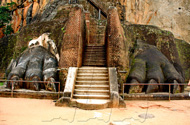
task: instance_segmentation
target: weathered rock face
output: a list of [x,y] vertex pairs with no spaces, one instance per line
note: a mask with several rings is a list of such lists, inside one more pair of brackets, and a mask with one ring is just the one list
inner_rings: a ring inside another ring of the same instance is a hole
[[[117,6],[118,10],[120,14],[120,19],[126,20],[127,21],[131,23],[138,24],[154,25],[160,27],[161,29],[168,30],[172,32],[176,38],[185,40],[186,42],[190,42],[190,25],[189,27],[190,19],[190,10],[189,12],[190,6],[189,8],[190,1],[188,0],[121,0],[117,1],[109,0],[105,0],[101,1],[101,3],[104,7],[105,5],[105,10],[111,5]],[[11,0],[13,2],[17,3],[17,7],[13,13],[13,21],[12,21],[14,33],[15,32],[19,31],[19,29],[35,20],[40,16],[41,14],[43,19],[40,20],[42,20],[47,19],[45,20],[49,19],[47,13],[49,14],[50,18],[56,14],[56,11],[53,11],[54,8],[56,8],[62,4],[59,3],[65,3],[68,1],[54,0]],[[95,12],[91,6],[90,8],[88,3],[87,5],[84,0],[79,1],[80,4],[84,4],[85,9],[89,8],[88,9]],[[11,2],[10,0],[2,0],[1,5],[4,5]],[[54,6],[51,5],[54,4]]]
[[[62,30],[61,30],[65,25],[70,8],[69,6],[64,7],[56,8],[52,11],[56,11],[57,12],[55,16],[51,16],[50,21],[36,21],[35,23],[27,25],[24,27],[18,32],[9,36],[0,39],[0,59],[1,65],[0,63],[0,68],[4,70],[7,66],[9,62],[10,62],[12,58],[15,58],[27,48],[29,41],[31,41],[33,39],[38,37],[44,33],[50,33],[50,39],[51,39],[56,42],[55,43],[57,47],[59,54],[59,51],[61,47],[63,35],[64,34]],[[47,17],[50,17],[51,13],[46,13]],[[39,16],[38,20],[43,19],[42,16]]]
[[[8,4],[6,3],[15,2],[16,4],[16,5],[13,12],[11,24],[14,31],[14,33],[21,30],[21,28],[31,23],[31,22],[38,21],[48,21],[52,19],[56,14],[57,13],[57,9],[62,5],[66,3],[66,1],[54,0],[11,0],[2,0],[1,4],[2,6]],[[1,38],[4,36],[2,35],[0,37]]]
[[161,29],[168,30],[172,32],[176,38],[182,39],[190,43],[190,24],[189,26],[190,20],[190,5],[189,7],[190,1],[188,0],[119,0],[118,6],[119,10],[122,10],[121,15],[124,15],[124,19],[130,23],[139,24],[154,25],[160,27]]

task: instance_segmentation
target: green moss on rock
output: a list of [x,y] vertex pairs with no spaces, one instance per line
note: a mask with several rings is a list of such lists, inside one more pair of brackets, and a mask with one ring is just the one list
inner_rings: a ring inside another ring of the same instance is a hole
[[15,49],[15,45],[17,40],[17,35],[10,35],[1,39],[0,40],[0,58],[1,56],[0,61],[0,67],[1,71],[5,71],[6,68],[11,60],[12,59],[14,58]]
[[28,25],[22,29],[19,33],[5,37],[1,39],[0,40],[0,54],[1,60],[0,58],[1,65],[0,63],[0,68],[5,70],[11,60],[11,59],[15,59],[17,57],[27,48],[29,41],[31,41],[33,39],[38,37],[44,33],[51,33],[50,38],[54,41],[58,48],[59,51],[60,49],[63,38],[64,33],[62,32],[61,27],[64,27],[67,20],[68,19],[63,19],[61,20],[55,20],[43,22],[40,22]]
[[[186,71],[185,64],[190,64],[190,62],[185,61],[185,63],[182,62],[184,62],[182,58],[185,58],[181,55],[188,55],[180,51],[180,49],[182,49],[184,51],[187,49],[180,48],[175,41],[174,35],[169,31],[163,30],[155,26],[147,25],[131,24],[127,24],[127,23],[122,25],[124,29],[126,38],[127,38],[127,41],[129,44],[130,45],[129,50],[131,52],[130,56],[130,60],[131,64],[133,63],[135,54],[134,51],[136,48],[136,44],[137,40],[144,41],[144,43],[145,43],[156,46],[169,60],[175,66],[176,70],[180,73],[182,73],[181,66],[179,65],[182,65],[182,67],[185,72],[186,80],[189,79],[189,71],[190,70]],[[188,60],[188,58],[189,57],[185,56],[186,59],[184,60]],[[177,43],[181,43],[183,42],[179,42]],[[187,47],[188,49],[189,51],[189,47]],[[180,57],[179,59],[179,55],[180,53]],[[185,43],[187,44],[186,41]]]
[[190,44],[182,40],[176,39],[175,40],[175,44],[176,42],[178,52],[179,54],[179,58],[181,62],[183,70],[184,70],[185,78],[186,78],[185,80],[187,83],[190,78]]

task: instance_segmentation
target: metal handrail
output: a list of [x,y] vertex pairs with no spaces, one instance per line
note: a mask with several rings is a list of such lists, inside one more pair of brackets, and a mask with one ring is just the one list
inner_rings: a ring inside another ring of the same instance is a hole
[[87,0],[89,3],[99,10],[100,10],[102,15],[106,18],[107,18],[107,14],[106,9],[105,11],[103,6],[100,6],[102,5],[98,2],[100,1],[94,0]]
[[[175,85],[172,83],[123,83],[123,100],[124,98],[124,91],[125,85],[129,85],[127,86],[131,85],[135,86],[136,85],[167,85],[168,86],[169,84],[169,102],[171,99],[170,100],[170,95],[171,91],[170,93],[171,85]],[[176,85],[185,85],[190,86],[189,84],[185,83],[179,83]]]
[[[29,83],[29,84],[34,83],[49,83],[51,82],[49,81],[33,81],[19,80],[4,80],[0,79],[0,82],[11,82],[12,87],[11,90],[11,97],[13,97],[14,93],[14,82],[18,82]],[[55,82],[57,81],[53,82],[50,83],[52,83],[59,84],[58,87],[58,100],[60,96],[60,83],[61,82]],[[56,91],[56,93],[57,93],[57,92]]]

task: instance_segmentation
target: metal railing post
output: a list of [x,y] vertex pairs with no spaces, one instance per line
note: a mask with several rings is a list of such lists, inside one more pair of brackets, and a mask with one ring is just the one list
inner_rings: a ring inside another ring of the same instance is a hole
[[170,97],[171,87],[169,83],[169,85],[169,100],[170,102]]
[[124,83],[123,85],[123,101],[124,99]]
[[101,20],[101,10],[99,8],[99,12],[98,19]]
[[13,82],[11,82],[12,86],[11,91],[11,96],[13,99],[13,94],[14,86]]
[[58,98],[59,100],[60,92],[60,83],[59,81],[58,93]]

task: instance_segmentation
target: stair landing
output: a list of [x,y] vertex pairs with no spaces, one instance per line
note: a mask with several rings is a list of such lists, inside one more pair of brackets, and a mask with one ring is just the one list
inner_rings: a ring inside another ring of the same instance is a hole
[[111,101],[110,100],[106,100],[94,99],[72,99],[73,102],[75,102],[75,106],[81,109],[88,110],[93,110],[104,109],[109,107]]

